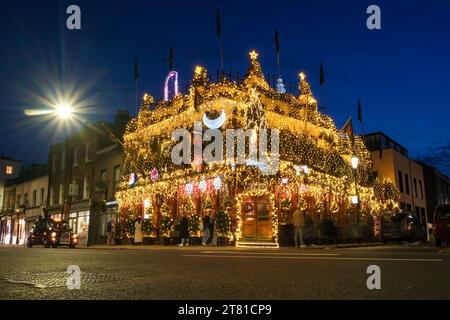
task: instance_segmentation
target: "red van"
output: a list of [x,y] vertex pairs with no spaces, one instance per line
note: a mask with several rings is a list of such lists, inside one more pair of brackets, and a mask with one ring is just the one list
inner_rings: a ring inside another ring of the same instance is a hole
[[436,207],[434,215],[433,226],[433,232],[435,239],[436,246],[441,246],[442,241],[445,241],[447,244],[450,239],[450,205],[441,205]]

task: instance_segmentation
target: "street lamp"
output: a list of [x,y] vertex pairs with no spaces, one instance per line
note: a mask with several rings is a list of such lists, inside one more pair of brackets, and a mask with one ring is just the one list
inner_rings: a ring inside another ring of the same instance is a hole
[[359,225],[359,209],[360,203],[358,186],[357,179],[357,171],[359,164],[359,159],[358,157],[354,155],[351,160],[351,164],[353,169],[355,185],[356,197],[356,198],[357,199],[353,198],[352,202],[356,204],[356,215],[357,225]]
[[55,111],[56,109],[56,114],[58,117],[59,118],[63,120],[69,119],[72,115],[73,113],[73,109],[69,104],[65,103],[61,103],[57,105],[56,106]]
[[355,156],[353,156],[351,160],[352,168],[356,170],[358,168],[359,164],[359,158]]

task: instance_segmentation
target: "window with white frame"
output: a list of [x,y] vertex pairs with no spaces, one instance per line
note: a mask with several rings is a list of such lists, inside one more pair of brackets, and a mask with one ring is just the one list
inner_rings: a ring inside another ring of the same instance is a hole
[[73,167],[78,167],[80,163],[80,147],[76,147],[74,150],[73,163]]
[[88,142],[87,144],[86,142],[85,155],[85,162],[90,162],[92,159],[92,142]]
[[84,177],[83,192],[83,199],[89,199],[90,195],[90,176],[86,176]]

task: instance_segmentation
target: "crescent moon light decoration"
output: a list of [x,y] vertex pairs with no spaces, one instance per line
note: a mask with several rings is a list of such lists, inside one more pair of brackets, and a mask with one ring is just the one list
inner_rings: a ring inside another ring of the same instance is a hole
[[205,112],[203,115],[203,122],[206,127],[210,129],[217,129],[221,127],[225,123],[226,117],[225,112],[223,109],[219,117],[215,119],[212,120],[207,117]]
[[175,71],[171,71],[167,76],[165,80],[164,89],[164,100],[167,101],[169,100],[169,87],[168,89],[169,84],[169,80],[172,78],[174,78],[174,96],[178,95],[178,73]]

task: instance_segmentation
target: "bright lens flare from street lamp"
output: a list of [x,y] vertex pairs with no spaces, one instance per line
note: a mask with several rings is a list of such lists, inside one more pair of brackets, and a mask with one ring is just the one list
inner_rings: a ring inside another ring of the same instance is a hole
[[70,118],[72,115],[73,110],[71,106],[70,106],[66,103],[61,103],[56,106],[56,113],[58,117],[64,120]]

